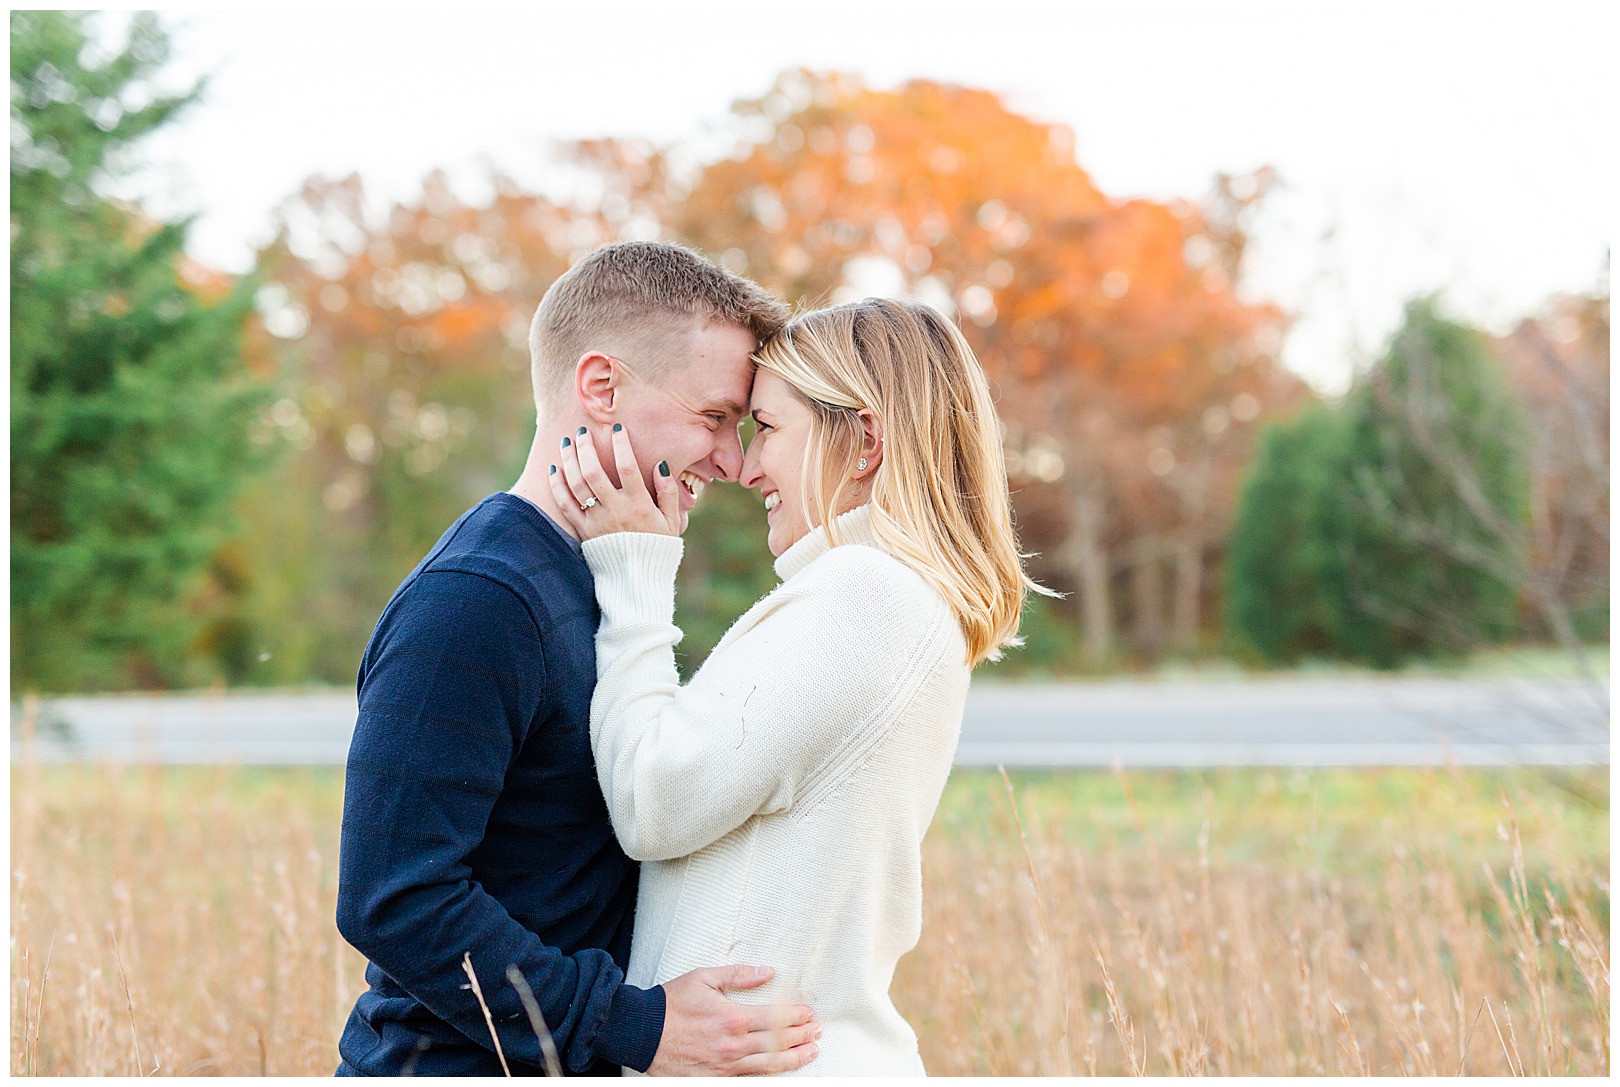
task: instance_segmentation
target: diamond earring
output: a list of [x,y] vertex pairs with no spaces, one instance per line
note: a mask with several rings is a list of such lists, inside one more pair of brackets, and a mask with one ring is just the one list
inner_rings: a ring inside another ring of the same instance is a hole
[[857,469],[863,471],[867,468],[868,461],[865,457],[858,458]]

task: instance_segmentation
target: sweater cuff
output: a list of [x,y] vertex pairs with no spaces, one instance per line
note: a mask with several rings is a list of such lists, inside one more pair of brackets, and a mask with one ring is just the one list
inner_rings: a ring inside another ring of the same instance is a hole
[[597,1055],[615,1064],[645,1073],[655,1058],[661,1038],[665,1014],[665,992],[662,986],[645,990],[621,984],[612,1000],[603,1027],[593,1047]]
[[649,533],[617,532],[583,542],[583,555],[595,579],[596,592],[605,621],[650,621],[668,623],[673,620],[675,580],[684,552],[684,541],[680,537]]

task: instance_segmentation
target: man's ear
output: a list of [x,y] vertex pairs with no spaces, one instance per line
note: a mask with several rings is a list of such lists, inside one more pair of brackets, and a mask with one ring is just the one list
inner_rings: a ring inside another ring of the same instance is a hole
[[576,396],[587,417],[598,423],[614,422],[617,406],[617,395],[621,385],[621,375],[610,357],[598,351],[590,351],[581,356],[576,365],[575,384]]
[[864,474],[874,471],[881,462],[883,455],[884,429],[883,422],[869,409],[863,408],[857,413],[863,430],[859,456],[867,461]]

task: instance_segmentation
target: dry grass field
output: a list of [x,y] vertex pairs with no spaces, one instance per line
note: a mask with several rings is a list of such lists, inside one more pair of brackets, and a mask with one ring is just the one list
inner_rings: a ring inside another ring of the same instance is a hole
[[[955,774],[926,845],[926,921],[921,946],[901,963],[894,998],[919,1032],[926,1064],[934,1074],[1605,1074],[1609,1071],[1608,770],[1573,782],[1600,801],[1594,806],[1532,772],[1395,771],[1109,773]],[[340,941],[333,924],[341,779],[339,770],[45,767],[14,764],[11,803],[11,1071],[15,1074],[330,1074],[340,1025],[361,985],[362,960]]]

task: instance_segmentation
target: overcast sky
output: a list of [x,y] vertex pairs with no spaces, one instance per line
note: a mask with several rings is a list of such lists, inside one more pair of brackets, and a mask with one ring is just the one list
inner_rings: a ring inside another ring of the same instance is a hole
[[552,140],[613,135],[687,141],[724,124],[731,101],[764,93],[787,67],[853,71],[880,88],[917,76],[991,88],[1021,113],[1074,128],[1079,161],[1109,196],[1201,197],[1215,174],[1275,166],[1285,185],[1262,218],[1251,286],[1300,314],[1285,351],[1290,365],[1326,390],[1343,387],[1354,348],[1377,349],[1409,294],[1443,287],[1456,314],[1500,328],[1557,291],[1592,289],[1603,273],[1619,188],[1612,104],[1615,3],[1218,3],[846,3],[590,3],[378,11],[327,8],[168,12],[177,47],[174,78],[212,74],[206,102],[146,147],[155,164],[143,190],[167,209],[200,212],[190,248],[203,261],[241,271],[268,236],[269,211],[310,175],[359,173],[380,199],[410,198],[427,172],[439,166],[472,198],[489,162],[530,184],[546,184],[545,157]]

